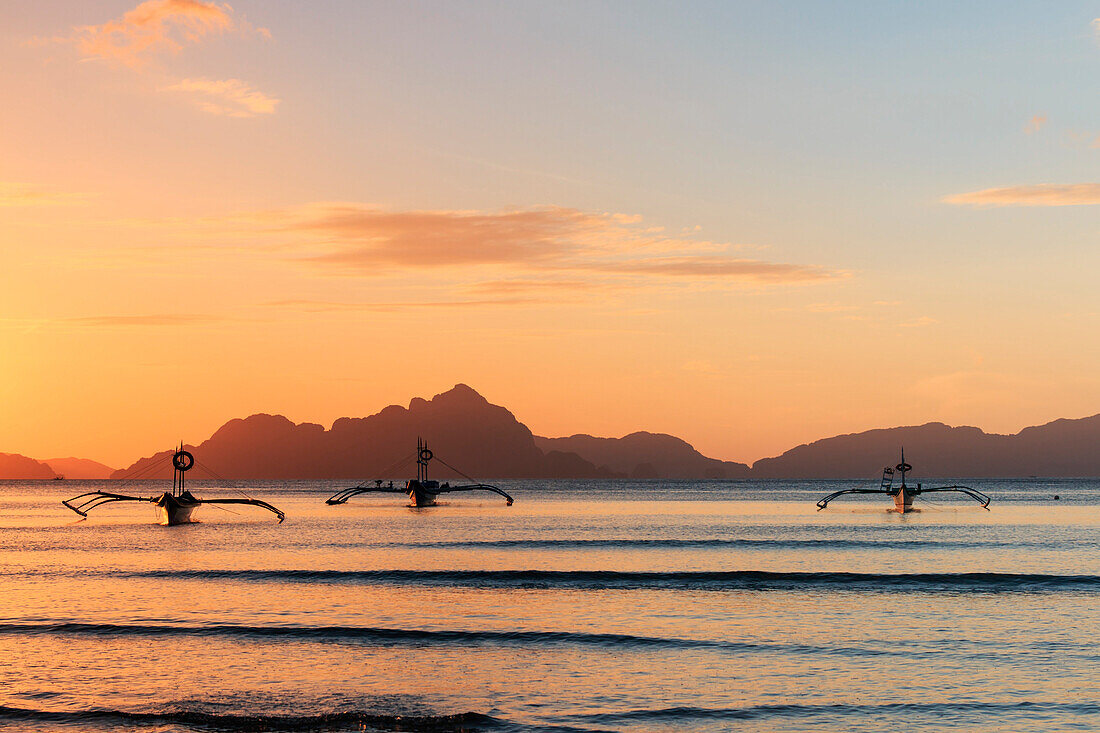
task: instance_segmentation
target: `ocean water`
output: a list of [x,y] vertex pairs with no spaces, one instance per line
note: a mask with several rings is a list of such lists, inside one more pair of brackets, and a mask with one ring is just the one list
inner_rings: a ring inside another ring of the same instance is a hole
[[[499,482],[517,501],[509,508],[494,495],[457,497],[430,509],[408,509],[399,494],[359,499],[329,507],[323,499],[348,482],[193,482],[200,497],[255,495],[286,511],[286,523],[250,507],[199,507],[192,526],[158,527],[150,505],[109,504],[80,522],[59,501],[108,482],[0,482],[0,728],[6,731],[453,731],[945,731],[1100,730],[1100,480],[967,480],[994,498],[989,512],[967,499],[918,497],[920,512],[901,516],[876,497],[842,498],[820,513],[813,501],[852,482],[729,481],[725,482]],[[157,494],[164,482],[125,485],[130,493]]]

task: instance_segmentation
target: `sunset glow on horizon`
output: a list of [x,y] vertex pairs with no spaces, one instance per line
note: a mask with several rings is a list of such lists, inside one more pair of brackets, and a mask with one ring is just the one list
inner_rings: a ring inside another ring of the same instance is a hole
[[0,38],[0,258],[0,452],[92,458],[119,467],[183,441],[198,443],[229,419],[263,411],[323,425],[468,384],[542,436],[671,432],[711,457],[747,463],[829,435],[936,421],[1000,432],[1100,412],[1098,249],[1100,103],[1088,96],[1086,79],[1100,69],[1100,9],[1081,2],[953,5],[669,3],[331,3],[319,14],[296,2],[6,2]]

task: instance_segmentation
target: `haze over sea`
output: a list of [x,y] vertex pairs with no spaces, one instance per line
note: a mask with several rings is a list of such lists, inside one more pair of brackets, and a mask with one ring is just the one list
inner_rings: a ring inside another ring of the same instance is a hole
[[[921,512],[903,516],[885,511],[888,502],[844,501],[817,513],[814,499],[853,482],[540,481],[501,482],[517,499],[511,508],[493,498],[463,497],[426,510],[409,509],[398,494],[327,507],[322,500],[347,482],[192,482],[198,495],[235,495],[237,490],[269,500],[288,514],[283,526],[247,506],[235,514],[205,505],[190,526],[158,527],[149,506],[111,505],[76,523],[59,499],[116,482],[0,482],[0,727],[13,731],[503,730],[998,731],[1094,730],[1100,727],[1100,480],[968,480],[995,499],[988,513],[969,500],[917,498]],[[126,485],[131,494],[157,494],[164,482]]]

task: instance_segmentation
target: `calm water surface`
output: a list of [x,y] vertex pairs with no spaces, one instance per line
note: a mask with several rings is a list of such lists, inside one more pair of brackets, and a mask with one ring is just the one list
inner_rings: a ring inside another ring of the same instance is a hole
[[[924,511],[903,516],[885,511],[888,501],[840,500],[818,513],[813,501],[853,482],[500,482],[517,500],[512,508],[493,498],[463,497],[431,509],[410,510],[397,494],[328,507],[322,500],[347,482],[194,482],[199,496],[252,494],[278,505],[289,517],[281,526],[260,509],[201,507],[192,526],[157,527],[149,505],[109,504],[79,523],[58,501],[108,482],[0,482],[0,728],[13,731],[510,730],[660,731],[1099,730],[1100,718],[1100,480],[966,481],[995,498],[988,512],[968,500],[917,501]],[[162,492],[162,483],[126,484],[129,493]]]

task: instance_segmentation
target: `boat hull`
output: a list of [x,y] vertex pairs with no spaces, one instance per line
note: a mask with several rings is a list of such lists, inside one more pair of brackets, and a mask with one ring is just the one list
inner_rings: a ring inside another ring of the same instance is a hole
[[191,516],[194,509],[201,503],[188,492],[184,492],[181,496],[177,496],[167,493],[161,495],[156,503],[158,510],[158,520],[161,525],[168,526],[173,526],[192,522]]
[[421,508],[426,507],[435,506],[437,494],[429,493],[419,489],[411,489],[408,493],[410,505],[412,507]]
[[913,501],[913,495],[903,488],[894,495],[894,507],[896,512],[903,513],[908,513],[913,511],[912,503]]

